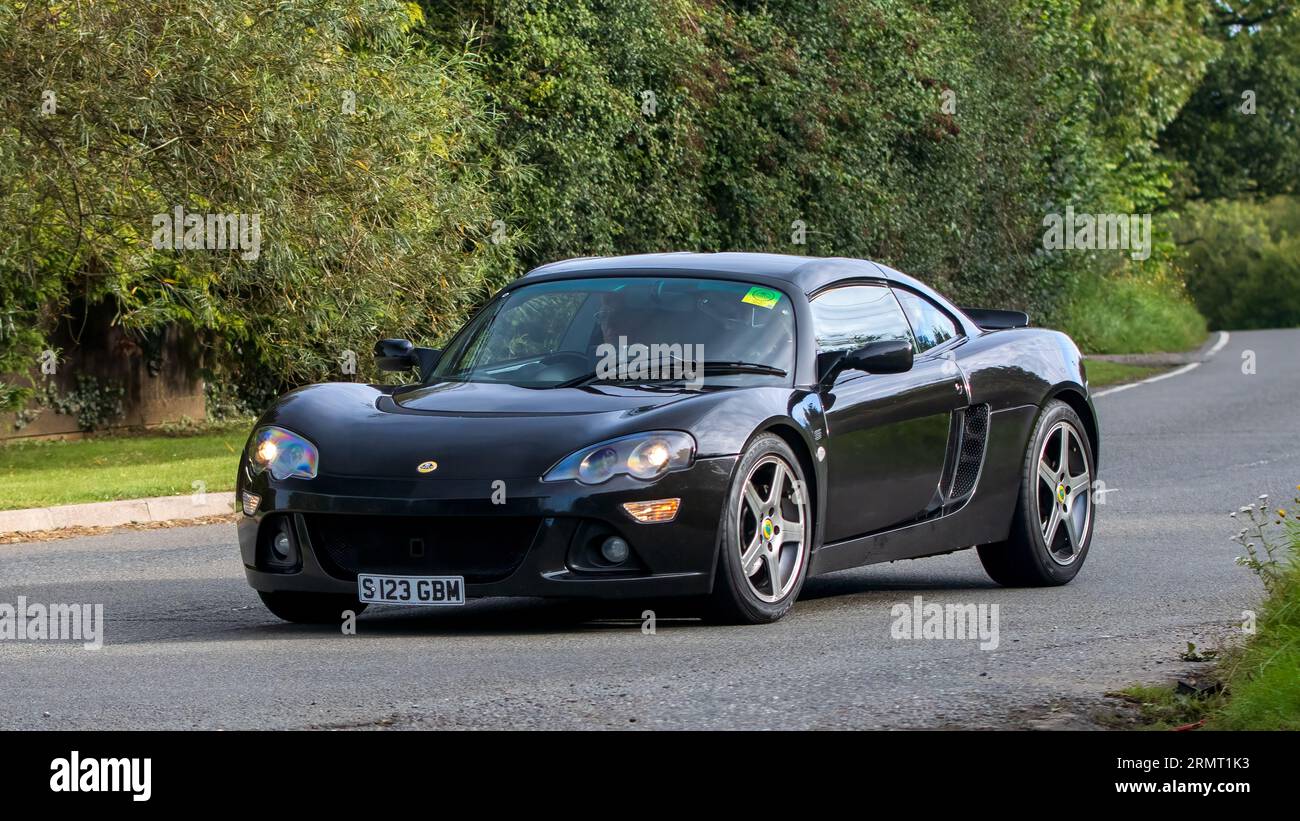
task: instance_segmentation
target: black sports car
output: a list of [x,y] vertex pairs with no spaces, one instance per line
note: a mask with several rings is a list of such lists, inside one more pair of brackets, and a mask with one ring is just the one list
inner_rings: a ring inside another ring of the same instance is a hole
[[389,338],[375,347],[382,370],[418,369],[418,381],[401,387],[345,383],[312,384],[283,396],[258,422],[239,467],[240,545],[248,580],[274,614],[291,621],[332,621],[369,603],[454,605],[476,596],[699,597],[704,611],[735,622],[771,622],[789,611],[807,576],[975,546],[991,578],[1005,585],[1058,585],[1071,580],[1086,558],[1092,531],[1098,428],[1080,352],[1064,333],[1031,327],[1020,312],[961,309],[911,277],[870,261],[737,253],[682,253],[569,260],[539,267],[502,290],[439,351]]

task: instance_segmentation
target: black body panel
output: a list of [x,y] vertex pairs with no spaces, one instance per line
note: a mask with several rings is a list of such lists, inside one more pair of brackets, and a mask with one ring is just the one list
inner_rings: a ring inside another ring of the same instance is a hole
[[940,507],[939,485],[947,462],[952,412],[966,405],[961,377],[945,373],[945,363],[932,358],[919,359],[907,373],[876,375],[845,371],[822,396],[829,430],[828,509],[823,536],[830,541],[883,530],[906,521],[922,518]]

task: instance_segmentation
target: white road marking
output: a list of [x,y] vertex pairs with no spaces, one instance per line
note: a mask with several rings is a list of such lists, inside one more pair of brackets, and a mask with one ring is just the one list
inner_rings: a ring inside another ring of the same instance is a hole
[[[1169,372],[1131,383],[1121,385],[1092,394],[1093,399],[1099,398],[1143,385],[1152,383],[1171,378],[1191,371],[1200,366],[1201,362],[1194,362]],[[1205,355],[1207,359],[1218,353],[1229,341],[1230,336],[1227,331],[1220,331],[1218,340]]]
[[1230,336],[1227,331],[1219,331],[1220,336],[1218,340],[1212,348],[1207,353],[1207,358],[1212,357],[1216,354],[1228,343]]

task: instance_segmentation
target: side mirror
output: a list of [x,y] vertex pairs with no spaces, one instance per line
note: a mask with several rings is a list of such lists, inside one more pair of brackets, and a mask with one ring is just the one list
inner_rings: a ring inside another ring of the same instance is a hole
[[843,367],[875,374],[907,373],[913,366],[913,352],[911,343],[905,340],[885,340],[870,343],[847,354],[843,361]]
[[910,342],[903,340],[884,340],[870,343],[858,349],[846,352],[834,351],[819,353],[817,361],[820,384],[830,385],[842,370],[857,370],[877,374],[900,373],[908,371],[913,367],[913,352]]
[[384,339],[376,343],[374,350],[376,365],[381,371],[396,372],[406,370],[419,364],[415,351],[415,346],[407,339]]
[[415,347],[410,341],[403,339],[384,339],[375,344],[374,354],[377,367],[382,371],[399,372],[414,367],[420,368],[420,382],[427,380],[441,356],[441,351],[433,348]]

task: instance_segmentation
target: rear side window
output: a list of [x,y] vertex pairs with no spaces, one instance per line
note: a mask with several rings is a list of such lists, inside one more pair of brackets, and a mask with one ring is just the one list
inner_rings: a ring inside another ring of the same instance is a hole
[[893,294],[884,285],[850,285],[824,292],[810,302],[813,319],[814,333],[819,352],[853,350],[872,342],[886,340],[904,340],[913,343],[909,324]]
[[917,353],[923,352],[957,337],[960,333],[957,325],[948,315],[926,298],[908,291],[898,289],[894,291],[907,316],[915,336]]

